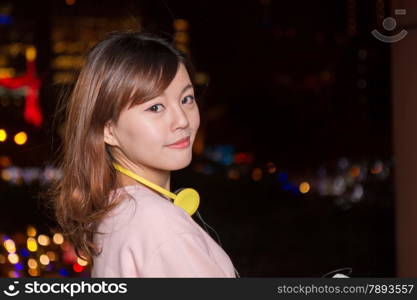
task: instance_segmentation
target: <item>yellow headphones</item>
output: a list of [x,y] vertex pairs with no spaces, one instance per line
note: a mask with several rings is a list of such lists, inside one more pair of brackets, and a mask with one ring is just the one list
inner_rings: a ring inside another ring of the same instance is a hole
[[157,185],[134,173],[124,168],[116,163],[112,163],[115,169],[128,176],[156,191],[174,200],[174,204],[180,207],[186,211],[190,216],[194,214],[198,207],[200,202],[200,198],[198,193],[195,189],[189,188],[184,188],[176,191],[176,193],[173,193]]

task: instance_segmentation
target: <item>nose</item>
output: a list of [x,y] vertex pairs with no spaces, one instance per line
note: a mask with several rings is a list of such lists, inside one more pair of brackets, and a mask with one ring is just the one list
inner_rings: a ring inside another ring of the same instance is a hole
[[185,128],[189,126],[189,119],[187,114],[181,106],[175,106],[173,110],[172,122],[173,130],[174,130],[178,128]]

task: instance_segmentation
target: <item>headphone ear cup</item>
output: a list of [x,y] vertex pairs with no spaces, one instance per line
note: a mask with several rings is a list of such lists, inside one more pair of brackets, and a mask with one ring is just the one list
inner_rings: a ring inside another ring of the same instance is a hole
[[198,193],[195,189],[189,188],[182,188],[178,194],[176,194],[176,199],[174,200],[174,204],[184,209],[189,215],[193,215],[198,208],[200,202],[200,198]]

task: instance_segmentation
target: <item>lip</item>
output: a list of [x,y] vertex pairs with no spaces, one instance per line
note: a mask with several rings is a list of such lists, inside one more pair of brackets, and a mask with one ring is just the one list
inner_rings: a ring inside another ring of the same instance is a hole
[[173,148],[185,148],[189,146],[190,142],[190,136],[187,137],[182,139],[172,144],[168,145],[168,147]]

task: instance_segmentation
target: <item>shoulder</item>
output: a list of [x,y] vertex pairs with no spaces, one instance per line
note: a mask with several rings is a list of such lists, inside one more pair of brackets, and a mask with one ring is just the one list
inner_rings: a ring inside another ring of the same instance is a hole
[[102,233],[95,236],[95,241],[102,250],[102,253],[95,257],[95,275],[100,276],[104,275],[112,277],[135,277],[148,261],[160,251],[170,248],[166,245],[178,245],[178,239],[196,239],[200,244],[204,243],[198,228],[191,218],[182,208],[178,207],[168,200],[148,191],[137,189],[127,189],[119,205],[111,211],[109,215],[101,222],[98,231]]
[[111,225],[119,237],[126,241],[155,243],[157,244],[162,243],[174,235],[187,233],[196,234],[200,233],[193,223],[190,216],[181,208],[172,203],[171,201],[151,192],[140,189],[132,188],[127,190],[120,205],[111,213],[111,217],[107,221],[107,225]]

